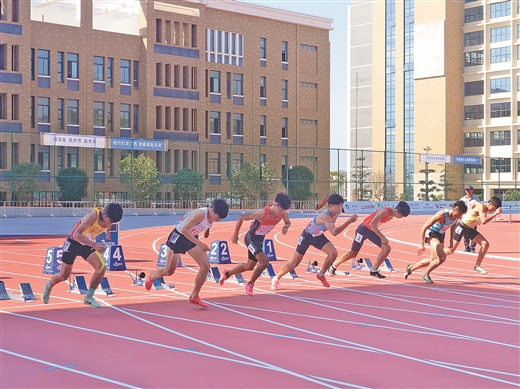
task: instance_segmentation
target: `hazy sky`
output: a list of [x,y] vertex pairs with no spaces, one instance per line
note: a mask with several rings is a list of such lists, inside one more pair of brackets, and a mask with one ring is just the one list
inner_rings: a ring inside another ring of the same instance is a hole
[[272,0],[241,0],[245,2],[265,5],[271,7],[278,7],[281,9],[329,18],[334,20],[329,36],[331,51],[331,84],[330,109],[331,147],[338,148],[347,148],[347,116],[346,112],[347,80],[347,8],[350,3],[348,0],[317,0],[319,1],[291,0],[278,1]]

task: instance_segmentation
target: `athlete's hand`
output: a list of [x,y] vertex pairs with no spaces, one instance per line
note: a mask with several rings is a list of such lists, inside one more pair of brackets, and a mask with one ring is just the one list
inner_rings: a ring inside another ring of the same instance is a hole
[[198,246],[200,247],[202,251],[207,252],[205,251],[209,251],[209,247],[205,244],[201,242],[199,242]]
[[106,246],[104,244],[100,243],[95,243],[94,247],[93,248],[97,251],[101,253],[102,253],[106,250]]
[[210,228],[209,228],[207,229],[206,229],[203,236],[204,238],[208,238],[210,234]]
[[496,209],[495,214],[495,215],[499,216],[498,215],[502,213],[502,207],[500,207]]
[[283,236],[284,234],[285,236],[288,231],[288,227],[284,225],[284,228],[283,226],[282,230]]
[[352,215],[349,219],[349,224],[355,222],[357,219],[357,214]]
[[421,255],[425,250],[424,246],[422,243],[420,246],[419,244],[418,251],[418,255]]
[[451,248],[445,249],[445,253],[446,255],[450,255],[453,254],[454,250],[453,251],[453,247],[449,247]]
[[230,239],[231,239],[231,241],[232,243],[237,244],[238,240],[238,236],[237,234],[233,234]]

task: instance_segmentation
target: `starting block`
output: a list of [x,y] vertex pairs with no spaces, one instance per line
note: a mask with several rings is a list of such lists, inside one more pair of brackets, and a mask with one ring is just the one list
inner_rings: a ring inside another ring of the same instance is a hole
[[293,268],[289,273],[285,274],[282,278],[289,279],[299,279],[298,275],[297,274]]
[[169,290],[174,289],[174,285],[172,284],[166,284],[164,278],[162,277],[158,277],[153,280],[153,286],[152,284],[153,289],[158,290]]
[[220,279],[220,275],[219,268],[217,267],[210,267],[210,269],[208,275],[206,279],[208,281],[214,281],[215,283],[219,283]]
[[106,270],[109,271],[122,270],[126,270],[126,266],[123,251],[122,246],[118,245],[111,245],[106,248],[103,254],[104,262],[105,260]]
[[388,270],[388,271],[393,272],[395,272],[395,270],[392,265],[389,259],[387,257],[384,262],[384,264]]
[[10,298],[10,297],[6,290],[5,285],[3,281],[0,281],[0,300],[9,300]]
[[276,273],[275,273],[273,268],[271,264],[269,264],[266,269],[262,272],[262,276],[271,278],[275,277]]
[[[160,248],[156,265],[158,267],[166,267],[166,262],[168,247],[165,243],[162,243]],[[181,260],[181,256],[179,255],[177,262],[177,267],[183,267],[182,261]]]
[[104,277],[100,283],[97,290],[96,289],[96,293],[103,294],[107,296],[109,296],[114,295],[113,291],[112,291],[108,281],[107,277]]
[[208,259],[211,264],[231,264],[231,261],[229,249],[227,241],[218,241],[216,240],[211,242],[210,248],[208,256]]
[[351,263],[352,265],[352,270],[362,270],[364,266],[362,265],[363,261],[363,259],[361,258],[358,260],[354,258]]
[[363,259],[366,264],[367,268],[371,271],[373,271],[373,266],[369,258],[365,258]]
[[317,261],[309,261],[307,268],[307,273],[318,273],[319,271],[319,269],[315,267],[319,264],[318,263]]
[[142,272],[138,273],[137,269],[135,272],[135,276],[129,271],[127,271],[130,276],[132,280],[132,285],[130,286],[143,286],[145,282],[146,275],[145,272]]
[[82,294],[86,294],[88,292],[88,288],[86,284],[85,277],[83,276],[77,276],[75,275],[71,277],[71,281],[69,281],[69,292],[74,293]]
[[47,249],[44,263],[43,272],[45,274],[51,274],[53,275],[59,273],[61,269],[62,262],[63,248],[61,247],[51,247]]
[[13,300],[27,302],[31,302],[36,301],[36,297],[35,297],[30,284],[28,283],[19,283],[21,294],[15,294],[9,293],[8,296]]
[[234,275],[234,277],[237,283],[240,284],[246,284],[246,282],[241,273],[238,273]]
[[272,240],[270,239],[264,239],[263,244],[263,249],[262,249],[269,261],[277,261],[274,245]]

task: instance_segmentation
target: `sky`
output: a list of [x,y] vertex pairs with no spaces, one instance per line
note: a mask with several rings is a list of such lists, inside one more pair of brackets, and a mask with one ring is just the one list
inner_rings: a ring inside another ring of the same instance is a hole
[[333,29],[329,34],[331,56],[330,60],[331,66],[330,72],[331,76],[330,91],[330,121],[331,137],[330,135],[331,148],[347,148],[347,109],[346,111],[347,97],[347,8],[350,4],[350,0],[287,0],[283,1],[267,0],[241,0],[244,2],[263,5],[301,13],[329,18],[334,20],[332,24]]

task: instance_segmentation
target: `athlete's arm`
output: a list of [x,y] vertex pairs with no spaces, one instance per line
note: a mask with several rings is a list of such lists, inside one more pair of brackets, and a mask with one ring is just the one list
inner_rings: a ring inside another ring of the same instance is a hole
[[233,243],[237,243],[238,241],[238,235],[243,221],[256,219],[257,220],[261,222],[263,219],[264,215],[264,211],[263,209],[247,214],[241,215],[236,222],[234,234],[231,237],[231,242]]
[[388,210],[385,208],[378,210],[374,218],[371,220],[370,225],[371,229],[381,238],[381,243],[384,244],[388,244],[388,241],[386,237],[382,234],[377,225],[380,220],[384,218],[387,214]]
[[291,223],[288,216],[288,212],[286,211],[285,210],[282,214],[282,220],[284,221],[284,225],[282,229],[282,233],[285,235],[287,233],[289,226],[290,228]]
[[[444,210],[441,210],[427,220],[421,229],[419,240],[418,254],[420,254],[425,251],[424,246],[424,238],[426,231],[438,221],[438,222],[442,224],[444,221]],[[441,222],[442,219],[442,223]]]
[[83,217],[78,228],[74,232],[73,239],[82,244],[93,248],[97,251],[102,252],[106,249],[105,245],[101,243],[97,243],[82,234],[97,221],[98,213],[94,210]]
[[205,213],[201,209],[197,209],[189,214],[188,218],[184,224],[179,231],[183,235],[189,240],[193,243],[198,246],[206,252],[209,248],[203,243],[193,236],[191,232],[190,232],[192,228],[203,221],[205,217]]
[[318,211],[320,209],[327,203],[329,197],[328,195],[324,197],[318,205],[317,204],[315,210]]

